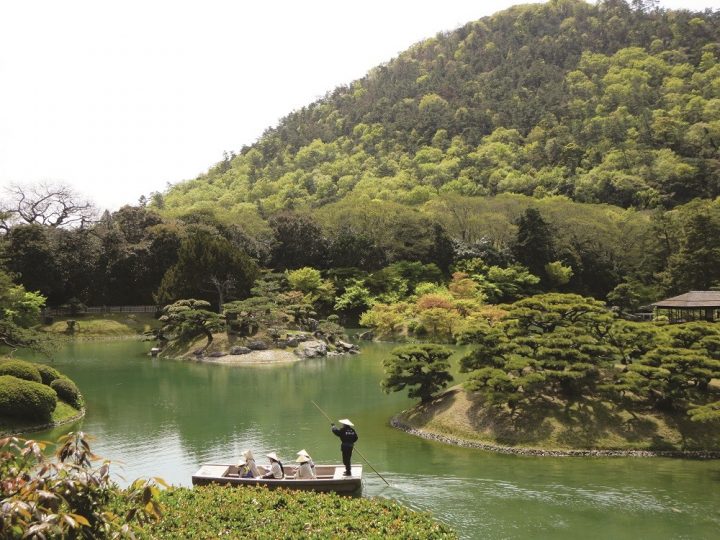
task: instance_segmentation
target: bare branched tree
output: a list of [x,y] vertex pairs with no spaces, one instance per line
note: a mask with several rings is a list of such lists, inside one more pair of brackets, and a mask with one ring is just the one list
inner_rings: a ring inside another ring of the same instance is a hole
[[7,232],[12,225],[24,222],[30,224],[35,223],[55,228],[60,227],[76,226],[82,228],[93,222],[96,215],[96,208],[92,203],[79,195],[70,187],[64,184],[41,183],[33,186],[24,186],[16,184],[6,188],[3,199],[0,203],[0,230]]

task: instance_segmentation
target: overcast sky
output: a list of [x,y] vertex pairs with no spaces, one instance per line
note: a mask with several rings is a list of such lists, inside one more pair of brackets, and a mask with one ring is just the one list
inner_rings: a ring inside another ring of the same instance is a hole
[[[413,43],[521,2],[465,0],[368,0],[353,3],[336,0],[276,1],[205,0],[41,1],[4,1],[0,6],[0,187],[14,183],[65,182],[103,207],[113,209],[176,182],[194,177],[221,159],[223,151],[235,151],[252,142],[287,113],[308,104],[335,87],[363,76],[369,69],[396,56]],[[720,1],[667,1],[660,2],[665,7],[696,9],[720,8]]]

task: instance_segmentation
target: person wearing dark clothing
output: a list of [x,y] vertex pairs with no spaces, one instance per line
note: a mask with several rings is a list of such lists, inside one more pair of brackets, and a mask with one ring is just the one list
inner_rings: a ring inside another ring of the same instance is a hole
[[332,432],[341,439],[341,449],[343,461],[345,468],[345,476],[351,476],[352,472],[351,467],[351,460],[354,444],[358,439],[358,435],[354,429],[354,424],[348,419],[343,419],[338,421],[342,426],[339,428],[335,427],[335,423],[331,424]]

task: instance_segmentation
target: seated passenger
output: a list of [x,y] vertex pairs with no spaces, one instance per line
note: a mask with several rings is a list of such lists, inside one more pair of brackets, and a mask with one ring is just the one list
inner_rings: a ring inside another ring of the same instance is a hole
[[245,478],[256,478],[261,476],[253,456],[251,450],[246,450],[243,454],[243,458],[238,465],[239,469],[239,473],[240,477]]
[[310,465],[310,458],[306,456],[301,455],[295,460],[300,464],[297,469],[296,474],[292,477],[295,479],[315,479],[316,475],[314,471]]
[[270,466],[269,471],[261,478],[268,479],[280,479],[284,478],[284,470],[283,466],[275,452],[272,452],[266,455],[270,461]]
[[311,457],[307,452],[305,449],[303,449],[297,452],[298,457],[299,456],[304,456],[308,458],[310,466],[313,471],[314,475],[315,473],[315,466],[314,462]]

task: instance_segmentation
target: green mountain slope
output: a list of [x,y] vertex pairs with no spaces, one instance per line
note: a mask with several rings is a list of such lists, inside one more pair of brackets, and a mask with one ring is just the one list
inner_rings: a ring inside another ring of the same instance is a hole
[[257,143],[220,162],[202,177],[176,185],[154,201],[170,215],[205,209],[221,209],[227,217],[267,216],[279,210],[320,206],[346,198],[381,199],[415,207],[441,194],[480,196],[509,192],[534,196],[563,195],[580,202],[600,202],[636,208],[672,207],[695,198],[714,198],[720,194],[720,64],[720,14],[648,9],[645,2],[604,1],[594,6],[578,0],[557,0],[539,5],[518,6],[416,44],[395,59],[370,71],[367,76],[292,114],[264,134]]

